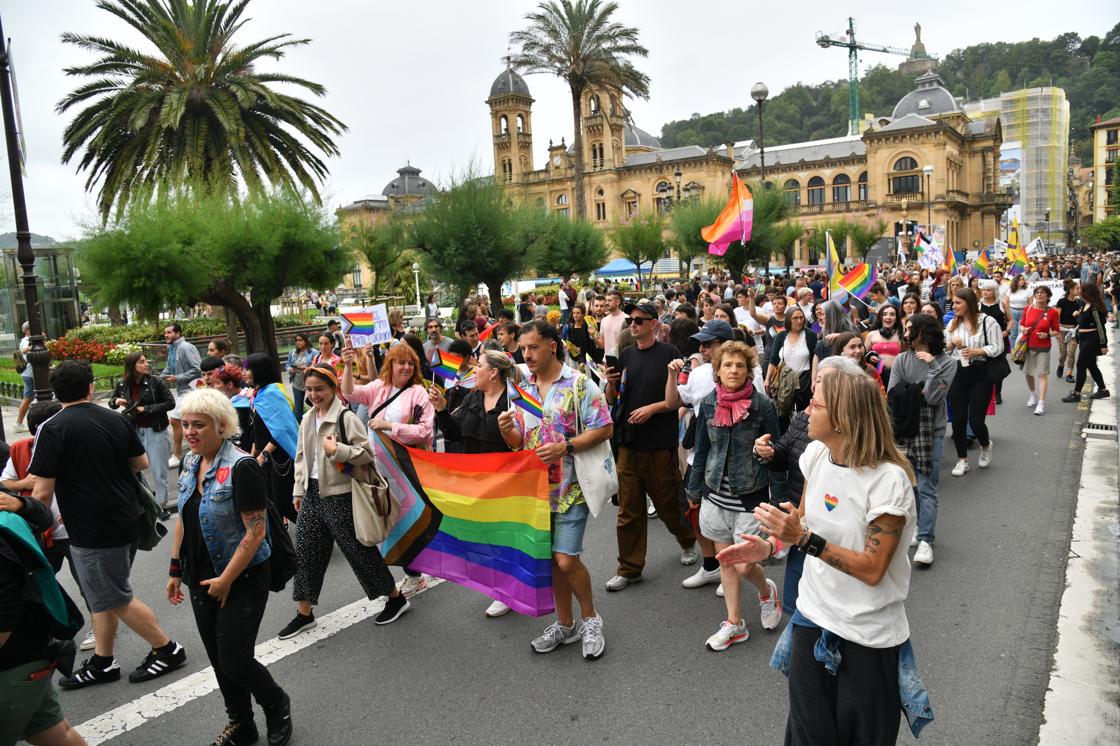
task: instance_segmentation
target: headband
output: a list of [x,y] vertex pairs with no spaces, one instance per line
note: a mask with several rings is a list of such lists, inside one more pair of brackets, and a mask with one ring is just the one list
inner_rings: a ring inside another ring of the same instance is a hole
[[323,375],[329,379],[334,385],[335,390],[339,388],[339,383],[337,374],[332,367],[321,365],[314,365],[309,368],[308,372],[314,371]]

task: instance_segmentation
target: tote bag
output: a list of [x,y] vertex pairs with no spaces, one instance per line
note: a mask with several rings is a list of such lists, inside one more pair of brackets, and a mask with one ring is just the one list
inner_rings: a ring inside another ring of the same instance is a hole
[[[382,542],[400,517],[400,504],[390,492],[386,481],[372,464],[348,465],[350,469],[352,509],[356,540],[364,546],[374,546]],[[349,445],[344,424],[347,414],[354,416],[348,409],[344,409],[339,419],[339,441],[344,445]]]
[[[618,494],[618,478],[615,460],[609,440],[605,440],[587,450],[574,453],[573,458],[576,480],[580,486],[585,501],[592,516],[597,516],[605,503]],[[583,425],[579,410],[579,396],[574,399],[577,438],[583,430]]]

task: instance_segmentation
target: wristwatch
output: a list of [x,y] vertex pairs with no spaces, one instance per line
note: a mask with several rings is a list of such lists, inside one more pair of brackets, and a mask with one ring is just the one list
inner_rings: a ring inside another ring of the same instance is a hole
[[565,446],[567,455],[574,455],[574,447],[571,439],[565,439]]

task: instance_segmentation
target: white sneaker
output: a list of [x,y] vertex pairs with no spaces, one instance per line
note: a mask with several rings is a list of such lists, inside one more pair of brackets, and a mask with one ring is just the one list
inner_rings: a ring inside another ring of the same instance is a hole
[[718,586],[715,592],[717,596],[723,598],[725,596],[723,585],[722,581]]
[[764,629],[771,630],[775,629],[781,621],[782,609],[776,585],[772,580],[767,579],[766,582],[770,592],[767,599],[759,598],[761,623]]
[[1029,397],[1027,403],[1027,407],[1034,407],[1038,403],[1038,399],[1035,393],[1032,392]]
[[925,541],[921,541],[914,555],[914,563],[916,564],[928,566],[932,564],[933,560],[933,550],[931,545]]
[[632,584],[640,582],[642,578],[639,576],[631,578],[626,576],[616,575],[609,579],[606,583],[606,590],[612,592],[622,591]]
[[79,645],[79,649],[82,651],[94,650],[96,645],[94,633],[92,629],[91,629]]
[[24,423],[15,423],[15,432],[29,432],[28,426]]
[[427,587],[426,579],[423,575],[415,577],[407,575],[399,588],[406,598],[413,596],[423,590]]
[[721,624],[719,630],[708,638],[705,645],[710,651],[721,651],[725,650],[734,644],[743,642],[749,639],[749,632],[745,624],[736,625],[729,621],[724,620]]
[[562,627],[557,620],[544,629],[543,634],[532,641],[531,645],[535,652],[543,654],[550,652],[561,645],[567,645],[580,641],[582,637],[581,625],[577,622],[570,627]]
[[705,570],[702,565],[694,574],[686,578],[682,582],[682,586],[686,588],[697,588],[707,584],[718,582],[721,576],[719,568],[711,571]]
[[603,620],[597,615],[593,617],[584,619],[579,626],[582,638],[582,653],[584,658],[590,660],[599,658],[605,650],[605,638],[603,632]]
[[951,471],[952,475],[958,477],[962,476],[969,471],[969,463],[967,459],[960,459]]
[[684,566],[690,566],[694,564],[698,561],[699,555],[695,545],[687,549],[682,549],[680,555],[680,563]]
[[1039,401],[1034,411],[1034,414],[1040,416],[1045,413],[1045,401]]
[[507,605],[500,601],[494,600],[487,608],[484,615],[489,618],[494,618],[502,616],[511,611],[511,608]]
[[917,547],[919,542],[915,534],[913,538],[911,539],[909,547],[912,548]]
[[657,510],[650,499],[647,496],[647,517],[652,518],[657,517]]
[[992,452],[993,444],[990,440],[988,447],[981,447],[978,459],[978,468],[986,468],[990,466],[992,459]]
[[175,456],[171,456],[168,461],[168,468],[173,469],[177,468],[181,465],[181,460]]

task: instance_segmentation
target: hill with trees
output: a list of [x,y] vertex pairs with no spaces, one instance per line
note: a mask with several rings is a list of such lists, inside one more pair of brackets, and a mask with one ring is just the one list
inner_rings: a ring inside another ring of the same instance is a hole
[[[1064,88],[1071,108],[1070,138],[1074,153],[1086,164],[1092,161],[1089,127],[1096,118],[1120,115],[1120,23],[1101,37],[1064,33],[1048,41],[1037,39],[1014,43],[999,42],[976,45],[953,51],[942,59],[938,71],[953,95],[971,101],[1026,87],[1053,86]],[[846,78],[813,85],[797,83],[767,101],[763,113],[767,145],[776,145],[845,135],[848,117],[848,84]],[[689,119],[669,122],[662,127],[661,141],[664,148],[692,144],[706,147],[756,138],[758,121],[755,106],[705,115],[693,114]],[[900,98],[915,87],[912,77],[884,64],[871,67],[862,77],[860,87],[861,112],[888,116]]]

